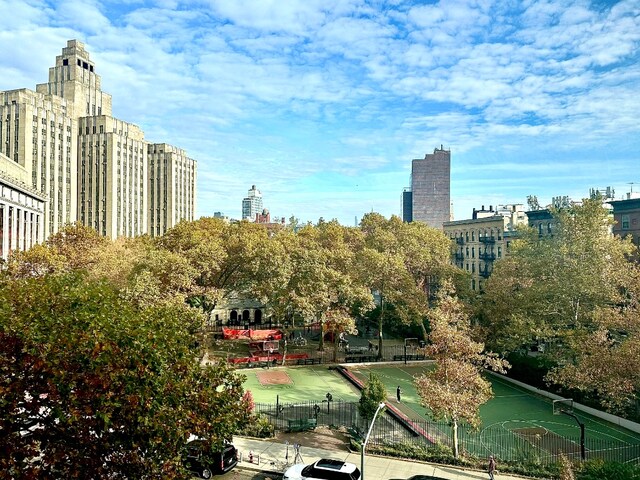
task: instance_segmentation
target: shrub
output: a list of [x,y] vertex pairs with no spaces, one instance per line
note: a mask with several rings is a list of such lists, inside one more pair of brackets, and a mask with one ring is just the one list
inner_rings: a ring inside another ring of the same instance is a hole
[[237,433],[240,435],[258,438],[269,438],[274,436],[275,432],[275,428],[268,420],[264,415],[259,414],[252,417],[248,425]]
[[606,462],[602,460],[591,460],[584,463],[577,468],[576,480],[640,480],[640,467],[628,464],[624,464],[616,462]]

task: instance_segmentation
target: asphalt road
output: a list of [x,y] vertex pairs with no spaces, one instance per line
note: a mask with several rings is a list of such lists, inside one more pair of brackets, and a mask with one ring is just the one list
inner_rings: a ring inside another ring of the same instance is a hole
[[[246,470],[236,467],[230,471],[225,474],[213,477],[213,480],[281,480],[283,475],[276,475],[269,473],[253,471],[254,470]],[[192,477],[195,479],[196,477]]]

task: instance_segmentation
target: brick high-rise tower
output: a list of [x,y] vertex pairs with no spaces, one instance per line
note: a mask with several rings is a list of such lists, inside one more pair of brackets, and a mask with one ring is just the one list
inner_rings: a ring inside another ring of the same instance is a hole
[[442,145],[440,149],[434,149],[434,154],[426,154],[424,159],[412,159],[411,187],[412,193],[412,221],[421,221],[435,228],[442,229],[443,223],[451,220],[450,199],[450,150],[444,150]]

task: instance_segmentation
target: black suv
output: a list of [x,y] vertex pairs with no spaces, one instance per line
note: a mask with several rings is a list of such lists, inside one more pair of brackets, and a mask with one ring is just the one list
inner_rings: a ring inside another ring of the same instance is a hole
[[184,459],[185,467],[190,471],[205,479],[210,479],[212,475],[225,473],[235,467],[238,462],[238,455],[237,450],[232,444],[227,443],[221,452],[216,452],[211,455],[209,459],[205,459],[203,455],[204,443],[202,440],[192,440],[186,444],[186,453]]

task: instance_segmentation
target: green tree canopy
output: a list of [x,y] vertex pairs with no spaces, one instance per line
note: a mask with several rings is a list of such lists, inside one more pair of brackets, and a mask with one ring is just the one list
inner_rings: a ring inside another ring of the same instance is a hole
[[612,236],[610,232],[611,220],[600,199],[585,199],[582,205],[552,211],[555,221],[553,236],[539,237],[534,231],[524,231],[520,239],[514,241],[508,256],[497,263],[491,276],[486,283],[480,318],[487,343],[495,350],[509,352],[528,347],[530,343],[541,340],[548,344],[545,353],[560,365],[548,379],[569,387],[597,393],[606,408],[619,408],[630,403],[640,388],[640,361],[637,353],[640,342],[638,325],[640,289],[638,264],[630,260],[637,248],[627,239]]
[[358,412],[362,418],[368,421],[372,420],[375,413],[380,403],[386,400],[387,396],[386,390],[384,385],[380,378],[376,374],[372,372],[369,377],[369,379],[362,390],[358,406]]
[[105,283],[91,280],[84,274],[70,273],[15,280],[4,277],[0,290],[0,367],[2,381],[0,385],[0,469],[18,478],[187,478],[181,464],[181,452],[189,436],[196,435],[218,447],[240,427],[247,415],[237,414],[249,408],[242,400],[241,378],[222,364],[202,368],[195,360],[193,332],[202,320],[196,310],[173,304],[138,307],[124,299],[117,290]]
[[424,339],[427,334],[424,323],[429,306],[429,299],[434,285],[451,275],[453,269],[449,268],[451,243],[449,239],[440,231],[429,227],[421,222],[405,223],[395,216],[388,219],[377,213],[371,213],[364,216],[361,222],[361,229],[365,238],[364,248],[359,252],[357,264],[360,277],[369,288],[378,293],[380,300],[378,315],[379,347],[379,355],[382,355],[382,345],[383,331],[387,322],[387,304],[392,304],[395,317],[405,324],[415,324],[421,329]]

